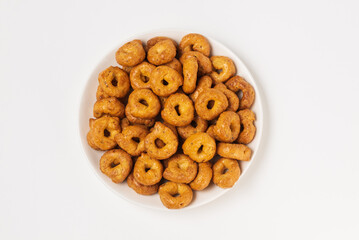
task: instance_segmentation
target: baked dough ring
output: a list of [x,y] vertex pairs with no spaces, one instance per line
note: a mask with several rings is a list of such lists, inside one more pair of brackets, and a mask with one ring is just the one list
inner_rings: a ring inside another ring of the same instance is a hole
[[222,71],[219,73],[215,71],[214,70],[211,74],[212,79],[217,83],[225,82],[227,80],[231,77],[236,73],[236,69],[234,64],[232,60],[230,58],[222,56],[212,56],[211,59],[213,67],[217,70],[218,70]]
[[106,116],[99,118],[94,121],[90,130],[92,136],[93,144],[99,148],[101,150],[108,150],[114,148],[117,144],[115,140],[115,136],[121,131],[120,122],[118,118],[116,117],[111,117]]
[[150,85],[149,81],[152,71],[157,67],[147,62],[142,62],[142,63],[132,68],[130,72],[130,79],[131,85],[133,89],[143,88],[150,89]]
[[156,159],[150,157],[148,154],[142,153],[142,154],[137,160],[134,167],[133,173],[135,180],[144,185],[153,185],[160,182],[161,178],[162,180],[163,167],[160,161]]
[[171,62],[165,64],[165,66],[167,66],[175,70],[182,75],[182,65],[180,61],[178,59],[174,58]]
[[245,145],[241,144],[222,143],[218,143],[217,146],[217,154],[225,158],[229,158],[239,160],[245,161],[249,161],[251,157],[251,153],[252,153],[251,149]]
[[212,159],[214,156],[216,152],[216,144],[215,140],[206,133],[200,132],[199,132],[192,135],[186,139],[182,147],[184,154],[188,155],[191,159],[197,162],[206,162]]
[[165,102],[164,108],[161,113],[161,115],[164,120],[172,125],[177,126],[185,126],[189,124],[190,124],[194,117],[194,110],[193,103],[189,97],[187,95],[179,93],[175,93],[168,97],[168,98]]
[[[191,188],[187,185],[182,183],[166,182],[159,187],[159,191],[158,191],[161,201],[165,207],[166,207],[170,209],[179,209],[188,206],[191,202],[193,198],[193,192]],[[178,196],[174,196],[177,195],[178,193]]]
[[256,127],[254,126],[254,122],[256,119],[254,112],[248,109],[243,109],[245,110],[240,110],[238,113],[239,116],[241,121],[241,131],[237,140],[238,143],[249,144],[254,138],[256,131]]
[[231,188],[236,183],[239,178],[241,171],[238,162],[235,160],[230,159],[226,158],[220,158],[213,166],[213,182],[218,186],[222,188]]
[[161,105],[159,100],[157,96],[149,89],[136,89],[130,94],[127,106],[129,107],[129,112],[130,110],[131,115],[138,118],[149,119],[155,118],[158,114],[161,108]]
[[187,156],[183,154],[176,154],[169,159],[167,163],[168,165],[165,170],[163,174],[163,177],[168,180],[173,182],[180,183],[189,183],[196,177],[197,173],[197,163],[196,163]]
[[145,126],[141,125],[134,125],[132,126],[128,126],[123,128],[121,133],[117,134],[115,137],[115,139],[119,146],[128,153],[132,156],[139,156],[143,151],[144,153],[145,149],[144,140],[147,135],[149,132]]
[[240,76],[234,76],[225,83],[228,89],[229,89],[234,92],[242,91],[243,95],[240,101],[240,105],[239,106],[240,110],[250,108],[252,105],[254,101],[255,97],[255,92],[252,86]]
[[215,118],[225,110],[228,106],[228,101],[226,96],[220,91],[216,89],[207,89],[207,91],[202,92],[198,97],[195,102],[195,108],[198,115],[203,119],[207,120],[211,120]]
[[208,126],[208,124],[206,120],[204,120],[198,116],[195,116],[193,120],[192,120],[190,124],[183,127],[177,127],[178,134],[184,139],[186,139],[190,136],[198,132],[205,132]]
[[198,172],[196,178],[190,183],[190,187],[194,190],[198,190],[199,191],[205,189],[210,184],[212,177],[213,173],[212,169],[212,165],[210,162],[206,162],[204,163],[199,163],[198,166]]
[[129,106],[127,105],[125,108],[125,113],[126,117],[130,123],[135,124],[146,125],[144,126],[150,127],[154,125],[155,121],[155,119],[144,119],[135,117],[131,114]]
[[130,67],[137,65],[142,62],[145,58],[146,57],[146,53],[143,47],[141,40],[134,40],[125,44],[121,47],[120,47],[116,53],[116,59],[117,63],[123,66]]
[[121,69],[117,67],[110,66],[99,74],[98,80],[102,90],[109,96],[120,98],[124,97],[129,92],[130,86],[129,78],[126,72]]
[[120,149],[114,149],[104,153],[100,160],[100,168],[102,172],[110,178],[115,183],[120,183],[124,181],[129,174],[132,168],[133,164],[131,157],[131,156],[124,151]]
[[240,130],[240,119],[238,114],[232,111],[225,111],[220,115],[215,126],[214,126],[213,130],[216,140],[224,142],[231,142],[235,141],[238,137]]
[[110,97],[109,95],[104,92],[100,85],[99,85],[96,92],[96,100],[99,100]]
[[199,95],[204,91],[211,88],[212,84],[212,78],[208,76],[204,76],[199,79],[197,86],[195,90],[192,94],[189,95],[193,102],[195,102]]
[[228,89],[227,88],[223,83],[219,83],[213,88],[219,90],[225,94],[228,100],[228,106],[226,110],[229,111],[234,111],[234,112],[238,110],[239,106],[239,99],[237,94],[232,91]]
[[147,58],[149,62],[155,65],[160,65],[165,64],[170,62],[175,58],[176,54],[176,48],[172,40],[165,40],[157,42],[154,46],[150,48],[147,54]]
[[[176,135],[174,134],[172,130],[160,122],[156,122],[154,127],[151,132],[146,136],[145,141],[145,147],[148,154],[152,157],[161,160],[168,158],[174,154],[176,153],[178,145],[178,139]],[[156,144],[156,140],[159,139],[165,144],[163,147],[158,147]]]
[[150,82],[151,88],[154,93],[159,96],[166,97],[177,91],[180,86],[182,85],[183,81],[181,74],[179,73],[175,70],[167,66],[160,66],[158,67],[152,71],[150,78]]
[[200,52],[206,56],[208,57],[210,54],[211,49],[210,45],[208,41],[204,36],[199,34],[192,33],[184,36],[181,41],[179,47],[180,49],[182,54],[189,51],[196,51]]
[[124,117],[125,107],[117,98],[113,97],[108,97],[110,98],[106,98],[96,101],[93,108],[93,113],[94,117],[99,118],[103,116],[103,115],[107,115],[115,117],[123,118]]
[[127,178],[127,183],[129,187],[133,189],[136,193],[143,195],[152,195],[158,192],[159,184],[159,183],[153,185],[147,186],[140,183],[134,178],[132,172]]
[[177,42],[170,38],[163,36],[159,36],[152,38],[147,41],[146,48],[147,53],[151,47],[152,48],[155,44],[157,44],[159,42],[166,40],[171,40],[175,47],[177,48],[178,46]]

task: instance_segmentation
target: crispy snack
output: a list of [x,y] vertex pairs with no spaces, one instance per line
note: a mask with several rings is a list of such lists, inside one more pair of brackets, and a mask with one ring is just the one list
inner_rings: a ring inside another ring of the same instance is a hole
[[241,121],[241,127],[242,127],[241,131],[237,140],[238,143],[249,144],[254,138],[256,132],[256,128],[254,124],[254,122],[256,119],[254,112],[248,109],[243,109],[245,110],[240,110],[238,113],[239,116]]
[[218,186],[222,188],[231,188],[236,183],[239,178],[241,171],[238,163],[236,160],[225,158],[220,158],[213,166],[213,182]]
[[153,65],[147,62],[143,62],[138,65],[132,68],[132,69],[130,72],[130,79],[131,85],[133,89],[143,88],[150,89],[150,84],[149,82],[150,76],[152,72],[156,67]]
[[100,85],[99,85],[96,92],[96,99],[99,100],[110,97],[109,95],[104,92]]
[[204,76],[199,79],[197,86],[195,90],[192,94],[189,95],[192,100],[193,101],[195,102],[198,97],[202,92],[208,90],[206,89],[210,89],[212,85],[212,81],[211,77],[207,76]]
[[156,65],[160,65],[165,64],[170,62],[175,58],[176,54],[176,48],[172,40],[164,40],[158,42],[148,50],[147,57],[148,61],[153,64]]
[[211,120],[215,118],[221,113],[228,107],[228,101],[226,96],[220,91],[216,89],[207,89],[207,90],[201,93],[198,97],[195,102],[195,108],[198,115],[203,119],[207,120]]
[[160,196],[161,201],[165,207],[166,207],[170,209],[179,209],[188,206],[191,202],[193,198],[193,192],[191,188],[187,185],[186,184],[170,182],[166,182],[159,187],[159,191],[158,192]]
[[228,89],[229,89],[234,92],[242,91],[243,95],[240,101],[240,105],[239,106],[240,110],[250,108],[252,105],[254,101],[255,96],[255,92],[252,86],[240,76],[234,76],[225,83]]
[[199,191],[204,189],[209,185],[212,178],[213,173],[212,169],[212,165],[210,162],[206,162],[204,163],[199,163],[198,166],[198,172],[196,178],[190,183],[190,187],[194,190],[198,190]]
[[146,48],[147,53],[151,47],[152,48],[155,44],[157,44],[159,42],[166,40],[171,40],[175,47],[177,48],[178,46],[177,42],[170,38],[163,36],[159,36],[152,38],[147,41]]
[[239,160],[245,161],[249,161],[251,157],[251,153],[252,153],[251,149],[245,145],[241,144],[223,143],[218,143],[217,146],[217,154],[225,158],[229,158]]
[[177,91],[178,88],[182,85],[183,81],[181,74],[180,74],[175,70],[169,67],[165,66],[159,66],[154,70],[152,71],[150,79],[151,88],[152,90],[157,96],[166,97]]
[[186,139],[182,147],[184,154],[188,155],[191,159],[197,162],[206,162],[212,159],[214,156],[216,152],[216,144],[215,140],[206,133],[200,132],[199,132],[192,135]]
[[165,64],[165,66],[167,66],[175,70],[180,74],[182,75],[182,65],[180,61],[176,58],[175,58],[170,62]]
[[199,52],[195,51],[185,52],[180,58],[181,63],[183,61],[189,57],[194,57],[197,59],[198,65],[198,73],[200,76],[205,75],[211,73],[213,69],[211,60],[206,56]]
[[[168,158],[174,154],[176,153],[178,145],[178,139],[171,129],[159,122],[156,122],[154,127],[152,130],[152,132],[147,135],[145,139],[145,147],[148,154],[152,157],[160,160]],[[156,140],[159,139],[165,144],[163,147],[158,147],[156,144]]]
[[225,94],[228,100],[228,106],[226,110],[229,111],[234,111],[234,112],[238,110],[239,106],[239,99],[237,94],[232,91],[228,89],[227,88],[223,83],[218,83],[220,84],[215,85],[214,89],[218,89],[219,90]]
[[129,174],[132,168],[133,164],[131,157],[131,156],[124,151],[119,149],[114,149],[104,153],[100,160],[100,167],[101,171],[109,177],[115,183],[120,183],[124,181]]
[[214,134],[214,129],[215,125],[210,125],[212,126],[209,126],[206,132],[208,135],[214,139],[216,139],[215,132]]
[[211,49],[210,45],[207,39],[203,36],[199,34],[191,33],[192,34],[185,35],[182,39],[179,46],[180,50],[182,54],[189,51],[196,51],[200,52],[206,56],[208,57],[210,53]]
[[217,83],[225,82],[227,80],[234,75],[235,75],[236,71],[236,70],[235,66],[233,62],[230,58],[222,56],[212,56],[211,59],[213,67],[218,71],[220,71],[220,73],[213,71],[211,74],[212,79]]
[[132,67],[140,63],[145,59],[146,55],[146,53],[143,47],[141,40],[134,40],[125,44],[121,47],[120,47],[116,53],[116,59],[117,63],[123,66],[130,67]]
[[156,159],[150,157],[148,154],[142,153],[140,157],[137,160],[134,167],[133,174],[136,181],[144,185],[153,185],[160,182],[161,178],[162,180],[163,167],[160,161]]
[[127,105],[132,116],[139,118],[147,119],[151,119],[156,117],[158,114],[161,108],[160,102],[157,96],[149,89],[136,89],[129,95],[128,105]]
[[134,178],[133,173],[131,173],[127,178],[127,183],[129,187],[133,189],[136,193],[143,195],[152,195],[158,192],[159,184],[159,183],[152,185],[144,185],[140,183]]
[[221,114],[218,119],[216,124],[213,129],[213,132],[215,136],[216,140],[223,142],[231,142],[235,141],[238,137],[240,130],[240,119],[237,113],[236,113],[232,111],[226,111],[222,113]]
[[121,128],[122,129],[124,129],[126,127],[131,125],[131,124],[127,118],[122,118],[120,122]]
[[127,74],[131,74],[130,73],[133,67],[124,66],[123,65],[121,69],[124,70]]
[[168,166],[166,168],[163,174],[163,177],[168,180],[173,182],[180,183],[189,183],[196,177],[197,171],[197,163],[196,163],[187,156],[183,154],[176,154],[169,159],[167,163]]
[[98,80],[102,90],[108,95],[111,96],[115,97],[120,98],[124,97],[128,93],[130,88],[130,84],[129,79],[127,73],[118,67],[116,67],[110,66],[110,67],[106,69],[99,74]]
[[145,126],[141,125],[131,125],[133,126],[128,126],[123,128],[121,133],[117,134],[115,137],[115,139],[118,145],[124,150],[132,156],[138,156],[145,151],[144,138],[145,140],[145,138],[149,132]]
[[93,113],[94,117],[99,118],[103,116],[103,115],[107,115],[115,117],[123,118],[125,110],[125,106],[118,99],[114,97],[108,97],[110,98],[106,98],[96,101],[93,108]]
[[129,106],[127,105],[125,108],[125,113],[126,117],[130,123],[135,124],[146,125],[144,126],[150,127],[154,125],[155,121],[155,119],[144,119],[135,117],[131,114]]
[[194,110],[193,103],[189,97],[187,95],[179,93],[175,93],[168,97],[168,98],[165,102],[164,108],[161,113],[161,115],[164,120],[172,125],[177,126],[185,126],[189,124],[190,124],[194,117]]
[[190,124],[182,127],[177,127],[177,130],[179,134],[183,139],[187,139],[190,136],[198,132],[205,132],[207,128],[208,124],[206,120],[204,120],[198,116],[195,116],[193,120],[192,120]]
[[87,141],[89,146],[95,150],[102,150],[96,146],[94,142],[93,135],[91,131],[89,131],[87,135]]
[[112,117],[104,116],[102,117],[97,119],[91,124],[90,133],[91,143],[99,149],[102,150],[108,150],[114,148],[117,144],[114,138],[121,131],[119,118],[115,117]]

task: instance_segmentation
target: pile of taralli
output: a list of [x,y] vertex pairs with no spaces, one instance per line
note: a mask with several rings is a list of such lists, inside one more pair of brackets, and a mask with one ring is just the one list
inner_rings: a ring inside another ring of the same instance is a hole
[[89,120],[90,129],[87,136],[88,144],[95,150],[106,151],[100,159],[100,169],[115,183],[121,183],[127,179],[127,185],[139,194],[150,195],[158,192],[163,205],[170,209],[178,209],[188,206],[193,198],[193,190],[200,191],[208,187],[211,182],[222,188],[231,188],[239,178],[241,171],[238,161],[250,161],[252,150],[246,145],[253,140],[256,130],[254,125],[255,115],[250,109],[254,101],[255,95],[253,87],[241,77],[236,75],[236,67],[230,58],[223,56],[210,56],[211,48],[208,40],[200,34],[188,34],[182,38],[179,44],[167,37],[155,37],[147,41],[146,45],[139,40],[134,40],[123,45],[116,53],[116,61],[121,67],[111,66],[101,72],[98,77],[99,84],[96,94],[97,100],[93,108],[94,119]]

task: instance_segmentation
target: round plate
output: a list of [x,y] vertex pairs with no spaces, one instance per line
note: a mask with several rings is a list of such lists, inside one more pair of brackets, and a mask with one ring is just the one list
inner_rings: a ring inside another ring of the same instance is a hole
[[[116,51],[125,43],[134,39],[140,39],[145,43],[151,38],[158,36],[166,36],[175,40],[179,43],[182,37],[191,32],[179,31],[159,31],[136,35],[122,42],[103,58],[92,72],[84,89],[80,105],[79,114],[79,130],[83,148],[87,156],[88,161],[96,174],[104,184],[119,196],[127,200],[132,203],[151,208],[164,210],[168,209],[162,205],[158,194],[148,196],[138,195],[135,191],[128,187],[127,183],[115,184],[105,175],[99,170],[99,160],[104,152],[93,150],[87,143],[86,137],[89,130],[89,118],[93,118],[93,106],[96,100],[96,92],[98,84],[98,74],[109,66],[118,66],[115,57]],[[261,100],[258,89],[254,80],[250,73],[242,61],[233,52],[223,45],[210,37],[206,36],[211,44],[212,50],[212,56],[218,55],[227,56],[233,60],[237,69],[237,74],[245,78],[253,87],[256,93],[255,101],[251,109],[255,112],[257,119],[255,123],[257,130],[255,138],[249,145],[253,152],[251,161],[246,162],[240,161],[242,173],[236,184],[232,189],[239,190],[238,183],[246,172],[255,159],[260,143],[262,133],[263,121],[263,114]],[[211,183],[209,187],[202,191],[195,191],[192,203],[184,209],[191,209],[208,203],[214,200],[230,190],[231,189],[222,189]]]

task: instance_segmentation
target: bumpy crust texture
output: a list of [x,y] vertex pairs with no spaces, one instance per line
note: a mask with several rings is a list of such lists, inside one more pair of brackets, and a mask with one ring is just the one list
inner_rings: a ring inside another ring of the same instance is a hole
[[132,168],[133,164],[131,157],[131,156],[124,151],[119,149],[114,149],[109,151],[108,151],[101,157],[100,162],[100,167],[101,171],[109,177],[115,183],[120,183],[124,181],[129,174]]
[[240,76],[234,76],[225,83],[228,89],[232,90],[234,92],[242,91],[243,96],[242,97],[240,101],[240,109],[246,109],[251,107],[254,101],[255,97],[255,92],[252,86]]
[[256,119],[254,112],[248,109],[245,109],[238,112],[239,117],[240,117],[242,129],[237,140],[238,143],[247,144],[248,144],[253,141],[256,132],[256,128],[254,124],[254,122]]
[[[191,202],[193,198],[193,192],[191,188],[187,185],[182,183],[166,182],[159,187],[159,191],[158,192],[160,196],[160,198],[164,206],[170,209],[178,209],[183,208],[189,205]],[[180,196],[174,196],[178,194]]]
[[133,189],[136,193],[143,195],[152,195],[158,192],[159,184],[159,183],[152,185],[146,186],[148,185],[144,185],[136,181],[135,177],[134,179],[132,172],[127,178],[127,183],[129,187]]
[[238,163],[236,160],[225,158],[220,158],[213,166],[213,183],[222,188],[228,188],[232,187],[236,183],[239,178],[241,171]]
[[117,63],[123,66],[128,67],[132,67],[140,63],[145,59],[146,55],[146,53],[140,40],[134,40],[125,44],[121,47],[120,47],[116,53],[116,59]]
[[138,156],[143,152],[145,151],[145,146],[144,142],[145,138],[149,132],[145,126],[141,125],[135,125],[131,126],[127,126],[123,128],[122,132],[116,135],[115,138],[116,141],[120,147],[132,156]]
[[217,146],[217,154],[225,158],[229,158],[239,160],[245,161],[249,161],[251,157],[252,152],[250,148],[245,145],[241,144],[222,143],[218,143]]
[[158,42],[153,46],[149,49],[147,56],[148,61],[153,64],[156,65],[160,65],[165,64],[170,62],[175,58],[176,54],[176,48],[172,41],[173,40],[164,40]]
[[184,154],[188,155],[191,159],[197,162],[206,162],[212,159],[214,156],[216,152],[216,144],[215,140],[206,133],[200,132],[199,132],[192,135],[186,139],[182,147]]
[[195,179],[190,183],[190,187],[194,190],[200,191],[201,190],[205,189],[210,184],[212,177],[213,173],[212,169],[212,165],[210,162],[206,162],[204,163],[199,163],[198,166],[198,173]]
[[114,97],[108,97],[110,98],[106,98],[96,101],[93,108],[93,113],[94,117],[99,118],[103,116],[104,115],[110,115],[108,116],[123,118],[125,110],[125,106],[118,99]]
[[163,167],[159,160],[152,158],[147,154],[142,153],[142,154],[137,160],[134,167],[133,174],[136,181],[144,185],[153,185],[159,183],[162,178],[163,168]]
[[[208,120],[212,120],[222,113],[228,106],[228,102],[227,98],[221,91],[214,89],[207,89],[207,91],[202,92],[198,97],[195,102],[195,108],[198,115],[203,119]],[[210,104],[213,103],[213,105]]]
[[184,53],[190,51],[197,51],[207,56],[209,56],[211,49],[210,45],[208,41],[204,36],[199,34],[192,33],[184,36],[181,41],[179,46],[181,53]]
[[[129,78],[127,73],[118,67],[114,67],[110,66],[110,67],[106,69],[99,74],[98,80],[102,90],[106,95],[115,97],[120,98],[124,97],[129,92],[130,86]],[[102,97],[99,93],[99,98],[103,98]]]
[[196,163],[187,156],[183,154],[176,154],[169,159],[167,163],[167,166],[163,174],[163,177],[168,180],[173,182],[180,183],[189,183],[196,177],[197,171],[197,163]]

